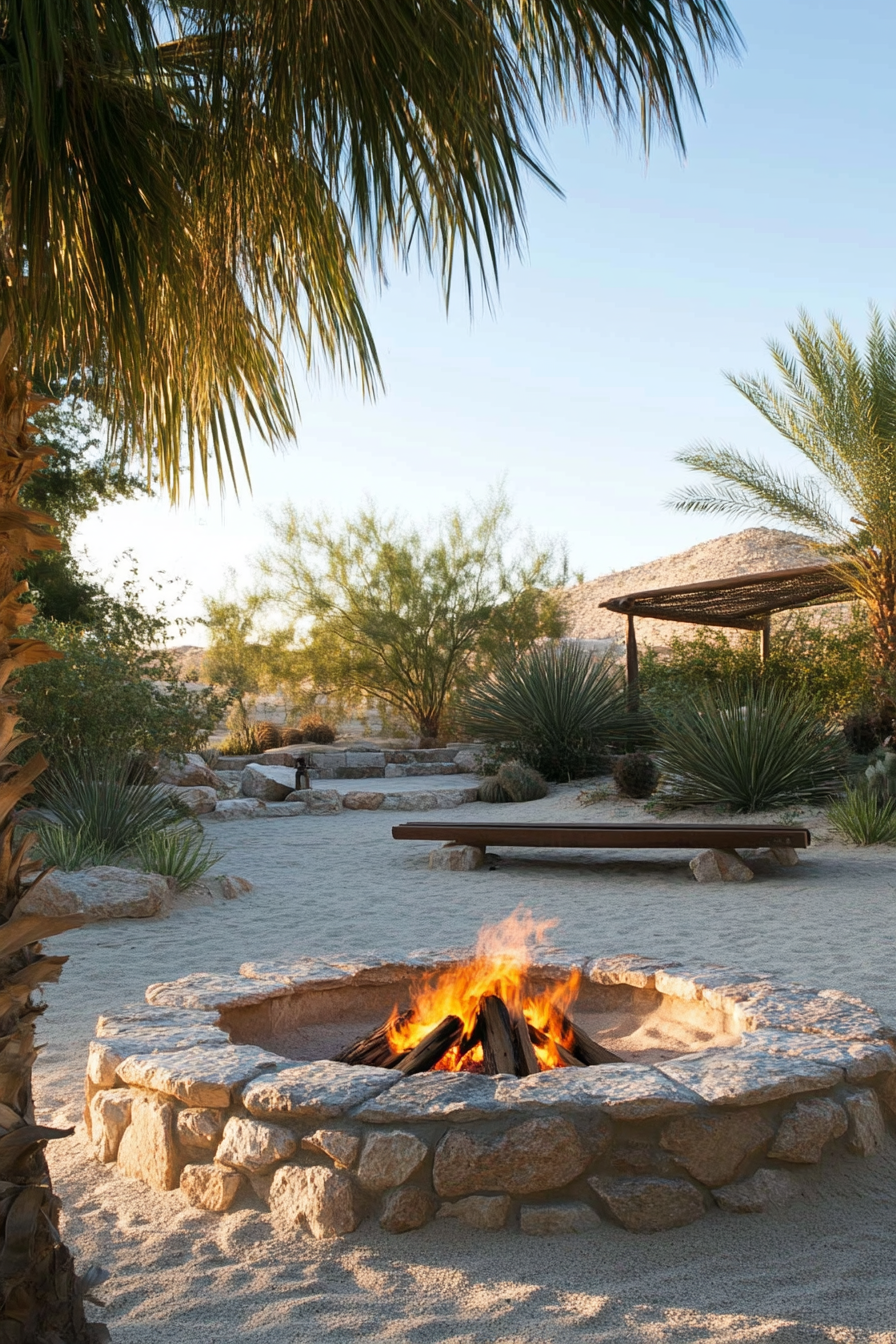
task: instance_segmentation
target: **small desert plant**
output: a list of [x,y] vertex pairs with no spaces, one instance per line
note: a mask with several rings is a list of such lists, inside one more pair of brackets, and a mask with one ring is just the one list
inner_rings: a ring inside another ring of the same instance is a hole
[[149,832],[140,837],[134,847],[134,855],[144,870],[174,878],[180,890],[186,890],[197,883],[222,857],[205,838],[200,828],[192,825],[171,827],[162,830]]
[[488,803],[505,803],[510,801],[509,795],[503,787],[495,774],[482,779],[477,789],[477,800]]
[[254,724],[253,731],[255,741],[257,745],[256,749],[261,752],[276,748],[281,745],[281,734],[278,726],[269,721],[259,721]]
[[659,781],[659,770],[651,756],[645,752],[637,751],[620,756],[616,761],[613,768],[613,778],[619,792],[622,796],[634,799],[647,798],[655,792]]
[[838,793],[848,754],[844,737],[820,722],[810,701],[789,694],[777,684],[731,682],[707,688],[689,702],[679,701],[659,714],[660,740],[659,765],[665,777],[665,796],[681,804],[723,805],[733,811],[746,812],[775,808],[799,802],[824,802]]
[[497,746],[505,755],[539,771],[547,780],[560,781],[596,774],[606,762],[606,745],[616,733],[624,731],[635,717],[627,721],[624,689],[619,668],[609,659],[597,660],[573,643],[538,645],[516,659],[499,662],[490,681],[469,691],[460,712],[464,729],[476,739]]
[[547,783],[539,772],[519,762],[507,762],[500,767],[496,777],[498,783],[511,801],[518,803],[536,800],[545,797],[548,792]]
[[896,797],[896,753],[879,748],[873,755],[864,772],[864,777],[867,787],[883,797]]
[[309,715],[304,717],[299,721],[298,730],[302,735],[302,740],[309,743],[322,745],[331,743],[335,740],[336,732],[334,728],[317,715]]
[[877,788],[860,786],[855,788],[847,787],[844,798],[833,803],[828,812],[829,819],[834,829],[844,838],[858,845],[865,845],[896,842],[896,799],[882,794]]
[[36,855],[47,864],[66,872],[73,872],[88,867],[111,864],[116,856],[107,846],[96,843],[96,838],[89,835],[82,829],[73,830],[63,825],[42,822],[36,826],[37,842],[35,850]]
[[81,833],[84,845],[93,853],[114,856],[129,853],[145,834],[171,826],[183,813],[169,796],[150,786],[129,784],[128,780],[129,762],[113,761],[100,764],[71,758],[55,765],[44,794],[47,804],[60,826],[72,833]]
[[280,730],[280,745],[284,747],[301,744],[304,740],[303,735],[298,727],[286,727]]

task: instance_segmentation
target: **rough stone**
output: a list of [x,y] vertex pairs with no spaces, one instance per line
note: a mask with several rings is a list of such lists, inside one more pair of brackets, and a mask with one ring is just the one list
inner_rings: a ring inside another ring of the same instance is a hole
[[842,1068],[850,1081],[861,1082],[880,1074],[896,1070],[896,1054],[889,1042],[881,1040],[856,1041],[807,1033],[760,1029],[745,1034],[741,1042],[742,1048],[808,1060],[819,1061]]
[[698,883],[709,883],[723,881],[745,882],[753,880],[753,872],[734,850],[716,849],[708,849],[701,852],[690,861],[689,866]]
[[386,763],[384,751],[375,750],[355,751],[347,750],[345,754],[345,767],[358,767],[366,769],[375,769],[384,770]]
[[342,807],[349,810],[377,810],[382,806],[385,796],[383,792],[369,791],[354,791],[346,793],[342,796]]
[[265,814],[265,806],[260,800],[252,798],[236,797],[237,798],[219,800],[215,811],[209,815],[209,820],[216,822],[234,821],[261,816]]
[[633,954],[624,954],[612,957],[596,959],[588,963],[586,970],[587,978],[596,983],[607,984],[624,984],[640,988],[654,988],[656,975],[659,970],[678,965],[676,961],[660,961]]
[[658,992],[689,1001],[709,1000],[709,994],[723,988],[730,990],[732,986],[741,987],[749,986],[751,991],[769,981],[760,973],[703,963],[687,963],[658,969],[655,979],[655,987]]
[[883,1145],[886,1133],[886,1126],[876,1093],[870,1089],[864,1089],[846,1095],[843,1103],[849,1119],[849,1129],[847,1139],[847,1146],[851,1152],[866,1157],[875,1154]]
[[530,1120],[494,1137],[474,1135],[464,1131],[450,1132],[442,1138],[436,1150],[433,1171],[433,1184],[439,1196],[451,1198],[479,1192],[498,1191],[514,1195],[525,1195],[564,1186],[583,1172],[591,1159],[591,1154],[583,1147],[576,1129],[567,1118],[557,1116]]
[[353,1166],[359,1154],[361,1141],[359,1136],[338,1130],[319,1130],[301,1139],[301,1148],[314,1151],[323,1152],[333,1160],[337,1167],[348,1168]]
[[173,1103],[151,1096],[135,1096],[132,1104],[131,1121],[121,1140],[117,1155],[118,1167],[123,1175],[139,1179],[157,1191],[167,1191],[177,1187],[180,1173],[180,1164],[175,1141],[175,1108]]
[[501,1079],[497,1085],[496,1098],[499,1105],[510,1109],[532,1111],[555,1111],[557,1107],[582,1108],[597,1108],[608,1115],[620,1119],[644,1119],[671,1115],[695,1109],[700,1100],[685,1086],[671,1080],[653,1066],[630,1064],[609,1064],[589,1068],[552,1070],[519,1079]]
[[55,870],[35,882],[16,909],[18,914],[40,914],[52,916],[82,915],[87,923],[124,918],[146,918],[166,912],[170,907],[171,893],[165,878],[160,875],[105,865],[83,871],[68,873]]
[[288,1116],[314,1120],[333,1119],[397,1083],[400,1077],[393,1070],[340,1064],[332,1061],[312,1061],[281,1070],[275,1077],[258,1079],[243,1091],[243,1104],[250,1113],[257,1116]]
[[223,899],[232,900],[249,893],[254,890],[254,884],[246,878],[230,875],[224,875],[210,880],[217,887]]
[[482,867],[485,861],[485,850],[475,846],[461,844],[449,843],[442,847],[431,851],[429,857],[429,869],[437,870],[459,871],[464,872],[477,870]]
[[239,1172],[220,1166],[215,1163],[208,1164],[190,1164],[184,1167],[180,1179],[180,1187],[190,1205],[214,1212],[224,1212],[231,1206],[242,1184],[242,1177]]
[[[123,1054],[101,1041],[92,1041],[89,1046],[86,1074],[87,1080],[96,1089],[109,1089],[115,1087],[117,1079],[117,1068],[127,1054]],[[133,1053],[129,1050],[125,1053]]]
[[748,1160],[762,1153],[774,1136],[774,1127],[764,1116],[754,1111],[742,1111],[729,1114],[693,1115],[674,1120],[665,1127],[660,1138],[660,1146],[674,1155],[678,1163],[695,1179],[708,1186],[720,1186],[729,1184]]
[[477,751],[469,750],[464,750],[459,752],[455,755],[454,762],[458,770],[464,773],[476,774],[482,758],[482,753]]
[[170,1095],[192,1106],[228,1107],[241,1085],[283,1062],[281,1058],[252,1046],[223,1045],[215,1048],[202,1047],[156,1056],[130,1056],[119,1066],[118,1075],[123,1082]]
[[191,760],[188,756],[184,761],[162,760],[156,777],[158,783],[182,788],[189,787],[210,787],[214,789],[220,787],[221,783],[217,775],[202,761]]
[[270,981],[261,985],[238,975],[218,975],[207,972],[195,972],[175,981],[153,983],[145,992],[147,1003],[155,1005],[219,1011],[234,1004],[249,1004],[262,1002],[278,993],[287,994],[293,987],[285,983],[278,985]]
[[592,1207],[584,1202],[576,1202],[523,1205],[520,1210],[520,1228],[523,1233],[536,1236],[547,1236],[571,1234],[591,1231],[599,1225],[600,1219]]
[[732,1006],[735,1019],[741,1029],[751,1031],[762,1028],[818,1034],[857,1040],[886,1039],[890,1033],[876,1013],[861,1003],[852,1003],[846,998],[836,998],[824,993],[815,993],[809,989],[763,986],[752,996]]
[[369,1123],[389,1123],[446,1119],[453,1122],[485,1119],[499,1114],[504,1108],[496,1099],[497,1080],[493,1078],[467,1073],[438,1071],[401,1079],[366,1102],[355,1113],[357,1118]]
[[279,802],[284,800],[295,790],[296,780],[296,770],[285,766],[250,764],[243,769],[241,776],[241,792],[246,797],[268,802]]
[[298,816],[307,814],[309,810],[307,803],[288,799],[284,801],[265,804],[265,816],[272,819]]
[[689,1088],[709,1104],[739,1106],[755,1105],[801,1092],[819,1090],[831,1087],[842,1081],[843,1073],[840,1068],[821,1063],[796,1059],[736,1047],[729,1049],[707,1050],[666,1061],[656,1066],[661,1072]]
[[194,815],[201,815],[213,813],[218,805],[218,796],[215,787],[202,786],[188,787],[181,787],[165,784],[156,785],[157,791],[181,806]]
[[892,1114],[896,1116],[896,1075],[891,1073],[883,1078],[878,1080],[877,1086],[881,1099]]
[[131,1120],[133,1097],[127,1088],[114,1088],[96,1093],[90,1103],[90,1129],[94,1152],[98,1160],[104,1163],[115,1162],[121,1140]]
[[357,1177],[362,1186],[370,1190],[381,1191],[402,1185],[419,1169],[429,1152],[428,1146],[415,1135],[399,1131],[386,1131],[372,1134],[366,1139],[357,1170]]
[[431,1220],[438,1206],[435,1196],[421,1188],[408,1186],[391,1191],[384,1202],[379,1224],[387,1231],[398,1234],[419,1228]]
[[225,1114],[221,1109],[192,1107],[180,1110],[177,1115],[176,1124],[176,1132],[179,1143],[187,1147],[212,1150],[218,1147],[223,1133],[225,1122]]
[[653,1176],[629,1177],[590,1177],[588,1183],[605,1203],[613,1216],[628,1230],[638,1232],[655,1232],[688,1224],[703,1216],[705,1209],[703,1193],[685,1180]]
[[831,1140],[841,1136],[846,1132],[848,1125],[847,1115],[843,1108],[830,1098],[812,1098],[806,1101],[798,1102],[784,1117],[767,1155],[774,1159],[796,1163],[816,1163],[820,1160],[824,1146]]
[[769,1169],[760,1169],[744,1181],[714,1190],[713,1196],[719,1206],[728,1211],[738,1213],[761,1213],[782,1206],[791,1200],[797,1192],[796,1183],[787,1172]]
[[151,1005],[144,1002],[127,1006],[113,1014],[101,1014],[97,1020],[95,1035],[99,1038],[128,1037],[140,1032],[161,1029],[170,1029],[182,1032],[193,1030],[215,1030],[218,1019],[217,1012],[210,1010],[194,1010]]
[[304,1220],[311,1235],[319,1240],[349,1233],[356,1229],[361,1219],[352,1181],[346,1174],[321,1166],[303,1167],[286,1164],[277,1169],[271,1183],[269,1197],[271,1210],[276,1222],[287,1228],[298,1227]]
[[789,846],[772,846],[768,850],[761,852],[763,857],[767,856],[770,857],[781,866],[797,866],[800,861],[796,850]]
[[478,1230],[495,1231],[502,1229],[506,1224],[512,1203],[508,1195],[471,1195],[453,1202],[441,1204],[437,1217],[442,1218],[452,1217],[458,1219],[466,1225]]
[[287,801],[306,804],[309,815],[334,815],[342,812],[342,795],[336,790],[311,789],[292,790],[287,797]]
[[341,966],[311,958],[300,958],[290,961],[248,962],[242,964],[239,969],[240,976],[255,980],[262,980],[294,986],[310,983],[336,983],[349,977],[350,972]]
[[215,1162],[244,1173],[263,1174],[271,1169],[275,1164],[292,1156],[298,1144],[292,1132],[276,1125],[257,1120],[234,1116],[227,1120],[221,1142],[215,1154]]

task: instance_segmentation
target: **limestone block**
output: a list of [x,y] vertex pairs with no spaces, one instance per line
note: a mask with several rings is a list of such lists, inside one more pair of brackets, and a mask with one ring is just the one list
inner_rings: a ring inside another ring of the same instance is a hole
[[239,975],[216,974],[208,972],[194,972],[175,981],[153,983],[146,989],[145,996],[148,1004],[169,1008],[203,1009],[218,1011],[235,1004],[249,1004],[261,1002],[279,991],[284,994],[291,992],[291,986],[284,982],[279,985],[271,982],[261,985]]
[[353,1066],[325,1060],[302,1063],[279,1071],[274,1077],[257,1079],[243,1090],[243,1104],[251,1114],[260,1117],[288,1116],[319,1121],[333,1119],[397,1083],[402,1076],[392,1070],[362,1066]]
[[221,1109],[190,1107],[179,1111],[176,1120],[177,1139],[181,1144],[192,1148],[213,1150],[217,1148],[221,1140],[225,1123],[225,1113]]
[[861,1082],[883,1073],[892,1073],[896,1068],[896,1054],[889,1042],[882,1040],[850,1040],[844,1037],[830,1037],[812,1033],[784,1031],[763,1028],[744,1034],[741,1043],[742,1048],[808,1060],[820,1061],[843,1069],[849,1081]]
[[115,1161],[123,1135],[130,1124],[133,1098],[128,1088],[115,1088],[95,1093],[90,1103],[90,1128],[94,1152],[99,1161],[106,1163]]
[[432,1120],[471,1121],[493,1117],[501,1113],[504,1108],[496,1099],[497,1079],[468,1073],[437,1071],[398,1080],[391,1086],[365,1102],[356,1112],[357,1118],[369,1123],[389,1123]]
[[500,1079],[495,1093],[498,1104],[510,1109],[553,1112],[558,1106],[597,1109],[616,1119],[647,1119],[695,1110],[700,1100],[688,1087],[672,1080],[654,1066],[631,1064],[607,1064],[599,1067],[557,1069],[519,1079]]
[[705,1209],[703,1192],[685,1180],[652,1176],[636,1177],[590,1177],[588,1183],[606,1204],[612,1214],[627,1230],[639,1232],[655,1232],[688,1224],[703,1216]]
[[216,809],[218,802],[216,787],[208,786],[180,787],[167,784],[160,784],[155,787],[157,792],[162,794],[189,811],[192,815],[200,815],[213,813]]
[[454,787],[436,790],[431,796],[435,798],[435,808],[440,809],[450,809],[478,801],[478,785],[465,788]]
[[499,1136],[482,1136],[463,1131],[450,1132],[442,1138],[436,1150],[433,1172],[433,1184],[438,1195],[449,1198],[479,1192],[496,1191],[516,1195],[525,1195],[564,1186],[583,1172],[592,1156],[583,1146],[574,1125],[566,1117],[536,1118],[509,1129]]
[[798,1103],[784,1116],[768,1154],[771,1158],[796,1163],[816,1163],[820,1160],[824,1146],[831,1140],[841,1136],[846,1132],[848,1125],[847,1115],[843,1108],[829,1098],[812,1098]]
[[231,1206],[242,1184],[243,1179],[239,1172],[220,1166],[215,1163],[185,1165],[180,1178],[180,1187],[190,1205],[214,1212],[224,1212]]
[[547,1236],[571,1234],[591,1231],[599,1225],[600,1219],[592,1207],[584,1202],[576,1202],[523,1205],[520,1210],[520,1228],[523,1233],[536,1236]]
[[362,1218],[357,1203],[353,1183],[347,1175],[322,1166],[300,1167],[286,1163],[275,1171],[270,1188],[269,1201],[275,1221],[285,1228],[298,1227],[304,1220],[311,1235],[319,1240],[355,1231]]
[[336,790],[314,789],[294,789],[288,796],[288,801],[304,803],[307,807],[308,813],[312,815],[335,815],[342,811],[342,795]]
[[457,768],[460,772],[473,774],[477,772],[482,758],[482,752],[471,750],[462,750],[455,755],[454,762]]
[[357,1160],[361,1141],[359,1136],[342,1131],[320,1129],[301,1139],[301,1148],[321,1152],[332,1158],[337,1167],[351,1168]]
[[201,1010],[139,1003],[127,1006],[115,1014],[102,1014],[98,1017],[95,1032],[96,1038],[130,1037],[143,1032],[172,1031],[184,1034],[189,1031],[215,1031],[218,1018],[215,1010]]
[[435,793],[428,791],[417,792],[386,792],[383,797],[382,810],[389,811],[427,811],[437,809],[438,803]]
[[201,759],[192,761],[189,757],[182,761],[163,759],[160,764],[156,778],[159,784],[174,786],[181,788],[190,787],[210,787],[214,789],[220,787],[220,779]]
[[844,1106],[849,1118],[849,1130],[847,1138],[847,1146],[851,1152],[866,1157],[878,1152],[884,1143],[886,1128],[879,1101],[875,1092],[870,1089],[863,1089],[847,1095],[844,1099]]
[[505,1227],[512,1203],[508,1195],[471,1195],[453,1202],[441,1204],[437,1216],[441,1218],[453,1217],[458,1219],[466,1225],[479,1230],[497,1231]]
[[297,1142],[291,1131],[276,1125],[257,1120],[234,1116],[226,1122],[221,1143],[216,1151],[215,1162],[242,1172],[263,1174],[277,1163],[290,1157],[296,1150]]
[[357,1170],[357,1177],[362,1186],[370,1190],[381,1191],[401,1185],[419,1169],[429,1152],[428,1146],[415,1135],[397,1130],[374,1133],[366,1139]]
[[313,958],[298,958],[288,961],[245,962],[240,965],[239,975],[249,979],[270,981],[272,984],[283,983],[293,986],[314,982],[319,983],[323,982],[336,983],[349,977],[351,971],[346,968],[344,963],[339,965]]
[[310,810],[306,802],[291,800],[291,795],[284,801],[264,804],[264,817],[269,818],[282,818],[306,815]]
[[640,988],[654,988],[657,971],[680,964],[674,961],[660,961],[634,954],[622,954],[612,957],[595,959],[588,962],[585,971],[586,977],[596,983],[607,984],[625,984]]
[[734,1185],[729,1185],[713,1191],[713,1196],[719,1206],[728,1211],[738,1213],[759,1213],[783,1206],[792,1199],[797,1192],[797,1185],[787,1172],[769,1169],[760,1169],[747,1179]]
[[131,1121],[122,1138],[118,1152],[118,1166],[123,1175],[139,1179],[158,1191],[165,1191],[177,1188],[181,1166],[175,1142],[175,1108],[173,1103],[151,1096],[137,1096],[132,1100]]
[[246,765],[242,772],[240,785],[243,796],[267,802],[277,802],[285,800],[296,788],[296,772],[294,768],[283,766],[252,764]]
[[115,1088],[117,1068],[125,1056],[103,1041],[92,1041],[89,1046],[86,1074],[87,1079],[97,1089]]
[[763,985],[754,994],[731,1005],[736,1023],[742,1030],[753,1031],[761,1027],[800,1033],[810,1033],[859,1040],[886,1040],[891,1033],[875,1012],[864,1004],[798,987]]
[[342,807],[349,810],[377,810],[382,806],[385,796],[382,792],[371,791],[355,791],[346,793],[342,797]]
[[[744,989],[746,998],[760,986],[769,984],[768,978],[760,972],[698,962],[687,962],[660,968],[656,971],[654,987],[661,993],[690,1001],[710,1000],[710,996],[721,991],[729,995],[734,991]],[[714,1001],[713,1006],[723,1007],[723,1004]]]
[[485,850],[476,846],[448,843],[442,847],[431,851],[429,857],[429,865],[430,869],[467,872],[476,870],[482,867],[485,861]]
[[345,763],[346,767],[383,770],[386,765],[386,759],[383,751],[375,750],[363,751],[345,751]]
[[18,914],[40,914],[54,916],[83,915],[87,923],[123,918],[145,918],[166,912],[170,907],[170,890],[164,876],[105,865],[83,871],[68,873],[55,870],[35,882],[16,909]]
[[433,1194],[421,1188],[408,1186],[391,1191],[384,1202],[382,1213],[379,1221],[384,1230],[393,1233],[402,1233],[421,1227],[431,1220],[439,1203]]
[[753,1105],[802,1092],[826,1089],[843,1081],[842,1069],[824,1063],[773,1055],[740,1047],[701,1051],[655,1065],[661,1072],[689,1088],[709,1104],[739,1106]]
[[238,1088],[261,1073],[276,1068],[282,1059],[252,1046],[221,1045],[217,1047],[201,1047],[155,1056],[129,1056],[119,1067],[118,1074],[123,1082],[170,1095],[192,1106],[229,1107]]
[[264,815],[265,811],[264,805],[260,800],[253,798],[238,797],[219,801],[215,810],[208,818],[215,822],[237,821]]
[[708,883],[723,881],[747,882],[753,879],[753,872],[734,850],[718,849],[708,849],[701,852],[691,860],[689,866],[697,882]]
[[726,1114],[684,1116],[667,1124],[660,1137],[660,1146],[674,1155],[677,1161],[695,1179],[708,1186],[726,1185],[733,1181],[741,1168],[747,1161],[763,1152],[774,1135],[774,1126],[757,1111],[748,1110]]

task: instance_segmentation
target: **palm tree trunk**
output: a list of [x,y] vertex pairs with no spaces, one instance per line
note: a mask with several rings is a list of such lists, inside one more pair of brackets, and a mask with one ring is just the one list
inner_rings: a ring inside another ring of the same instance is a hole
[[[83,1315],[84,1285],[75,1273],[72,1257],[58,1235],[60,1204],[52,1190],[45,1152],[46,1142],[74,1132],[36,1125],[31,1084],[36,1024],[43,1008],[32,1000],[33,990],[58,979],[66,957],[44,956],[39,940],[81,924],[80,918],[54,918],[18,913],[19,903],[41,866],[27,859],[34,837],[15,834],[15,808],[47,764],[39,752],[22,766],[11,761],[10,753],[28,737],[20,733],[13,680],[20,667],[59,656],[41,641],[21,638],[18,632],[34,618],[34,606],[22,600],[28,584],[15,582],[15,573],[31,551],[58,548],[58,542],[44,530],[53,520],[19,505],[18,492],[47,456],[34,442],[28,418],[40,404],[6,358],[0,366],[0,1341],[4,1344],[96,1343],[109,1337],[104,1326],[89,1326]],[[0,356],[12,344],[0,335]]]
[[896,556],[885,552],[876,552],[871,560],[866,561],[866,567],[873,585],[868,604],[870,618],[874,639],[873,660],[877,668],[884,673],[896,673]]

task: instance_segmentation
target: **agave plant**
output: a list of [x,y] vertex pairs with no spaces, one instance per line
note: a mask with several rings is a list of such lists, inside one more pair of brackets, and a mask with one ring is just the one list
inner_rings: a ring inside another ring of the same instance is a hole
[[482,741],[498,746],[505,755],[535,769],[548,780],[560,781],[592,775],[606,763],[606,747],[616,734],[625,732],[634,716],[627,715],[624,687],[619,668],[610,659],[596,660],[586,651],[572,642],[538,645],[515,660],[500,663],[489,681],[469,691],[459,713],[464,729]]
[[843,735],[820,722],[811,704],[773,683],[726,682],[659,712],[660,748],[658,758],[666,795],[682,804],[720,805],[735,812],[750,812],[806,802],[825,803],[839,792],[849,753]]
[[200,827],[193,825],[181,825],[142,834],[134,847],[134,853],[144,870],[173,878],[181,891],[185,891],[196,884],[222,857],[205,838]]
[[896,800],[873,786],[847,787],[844,798],[835,802],[828,811],[828,818],[839,835],[857,845],[866,845],[896,842]]
[[110,858],[131,853],[144,836],[170,826],[184,814],[171,798],[153,786],[129,783],[130,769],[128,761],[109,761],[99,764],[70,758],[56,767],[44,790],[44,797],[60,828],[81,836],[85,851]]

